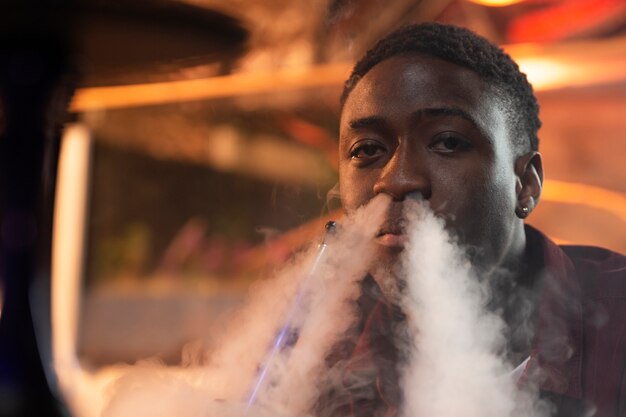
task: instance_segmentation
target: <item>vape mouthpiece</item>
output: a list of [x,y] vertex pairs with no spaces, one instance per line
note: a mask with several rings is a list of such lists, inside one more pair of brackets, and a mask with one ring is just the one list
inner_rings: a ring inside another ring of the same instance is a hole
[[295,329],[291,326],[296,313],[306,314],[306,307],[301,305],[303,294],[306,290],[309,281],[315,278],[317,274],[318,266],[321,262],[327,247],[326,239],[329,235],[334,233],[336,229],[336,221],[330,221],[325,224],[325,233],[321,243],[319,244],[316,256],[308,272],[301,282],[294,301],[288,313],[285,321],[280,329],[263,365],[260,369],[259,375],[255,385],[248,399],[245,416],[247,416],[249,411],[254,404],[258,393],[265,381],[274,359],[280,352],[294,344],[295,340],[289,336],[297,335],[299,329]]
[[325,225],[325,233],[321,243],[321,245],[325,245],[326,244],[326,240],[328,236],[334,234],[336,230],[336,225],[337,225],[336,221],[330,220],[332,221],[328,221]]

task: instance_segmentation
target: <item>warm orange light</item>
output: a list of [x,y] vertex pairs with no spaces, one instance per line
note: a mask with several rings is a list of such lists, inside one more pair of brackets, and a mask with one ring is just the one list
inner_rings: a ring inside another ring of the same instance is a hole
[[541,196],[542,200],[591,207],[595,209],[603,210],[611,213],[626,223],[626,195],[622,193],[586,184],[569,182],[554,180],[545,180],[544,187]]
[[583,35],[594,31],[594,28],[603,27],[609,28],[617,24],[626,11],[626,2],[622,0],[574,0],[566,1],[562,0],[554,2],[550,6],[519,16],[511,22],[507,31],[507,36],[513,43],[528,42],[553,42]]
[[341,62],[313,67],[284,69],[271,72],[253,73],[240,73],[224,76],[198,79],[119,86],[86,88],[77,90],[70,107],[70,111],[81,112],[106,109],[121,108],[189,101],[224,97],[245,96],[256,94],[281,92],[306,88],[335,87],[339,85],[349,76],[352,64],[348,62]]
[[[567,87],[571,81],[572,76],[572,67],[565,64],[557,60],[544,57],[518,57],[517,62],[521,70],[525,73],[532,84],[535,90],[543,90],[557,87]],[[582,78],[584,79],[585,73]]]
[[[69,108],[74,112],[83,112],[182,102],[268,93],[274,94],[292,90],[325,87],[340,87],[348,76],[353,63],[349,62],[340,62],[305,68],[282,69],[273,72],[253,73],[237,73],[225,76],[198,79],[131,85],[78,89]],[[626,36],[600,41],[571,43],[566,45],[548,46],[536,44],[521,44],[504,46],[505,50],[519,63],[520,67],[528,76],[536,91],[573,87],[579,87],[624,82],[626,78],[623,69],[626,65],[626,55],[622,52],[626,47]]]
[[58,184],[55,201],[52,264],[52,320],[53,324],[52,345],[54,366],[58,379],[59,386],[67,404],[77,417],[98,417],[100,409],[100,391],[94,388],[93,378],[83,371],[76,356],[76,340],[80,286],[80,281],[82,274],[88,188],[90,150],[92,141],[90,133],[86,127],[75,123],[65,129],[60,151],[58,173]]
[[469,0],[472,1],[472,2],[486,6],[493,7],[499,7],[508,6],[514,4],[519,3],[524,0]]
[[563,88],[584,87],[622,83],[626,80],[624,69],[626,65],[626,37],[614,37],[616,38],[599,41],[584,41],[556,45],[525,44],[505,45],[504,49],[518,63],[520,68],[527,76],[536,91],[543,91]]

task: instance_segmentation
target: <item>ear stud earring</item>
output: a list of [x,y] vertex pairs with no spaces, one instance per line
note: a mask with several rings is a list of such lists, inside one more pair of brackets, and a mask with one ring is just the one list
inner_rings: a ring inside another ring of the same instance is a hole
[[518,212],[518,217],[522,218],[522,219],[527,217],[530,212],[530,211],[529,207],[525,206],[524,206],[520,208]]

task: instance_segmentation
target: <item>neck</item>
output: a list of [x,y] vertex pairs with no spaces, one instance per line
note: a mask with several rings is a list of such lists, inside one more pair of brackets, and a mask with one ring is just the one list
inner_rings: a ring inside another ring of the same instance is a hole
[[531,259],[531,254],[528,249],[525,231],[521,224],[507,254],[498,265],[492,268],[488,276],[491,292],[491,300],[488,307],[499,314],[505,323],[504,335],[507,342],[507,358],[512,364],[517,365],[529,355],[534,335],[534,317],[540,293],[540,283],[537,279],[539,275]]
[[529,273],[528,268],[528,257],[526,245],[526,237],[522,220],[516,220],[517,223],[506,247],[501,253],[489,260],[483,263],[487,267],[477,268],[481,276],[485,277],[491,281],[498,281],[504,278],[513,282],[518,283],[524,282]]

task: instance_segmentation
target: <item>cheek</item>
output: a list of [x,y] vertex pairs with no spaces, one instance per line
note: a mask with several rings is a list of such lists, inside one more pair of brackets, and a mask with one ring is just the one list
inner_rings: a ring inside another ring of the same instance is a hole
[[506,218],[507,214],[512,216],[514,213],[516,198],[516,185],[515,176],[513,170],[506,166],[504,166],[497,169],[495,169],[491,176],[492,180],[487,191],[491,197],[491,206],[498,216]]
[[465,236],[475,234],[475,229],[480,229],[486,226],[486,219],[493,214],[493,203],[498,200],[497,192],[490,180],[489,173],[484,169],[477,169],[473,166],[466,169],[450,169],[442,170],[439,175],[434,176],[432,182],[432,189],[431,206],[435,212],[444,218],[448,227],[458,234]]
[[346,210],[353,210],[367,203],[373,196],[373,187],[375,179],[371,172],[366,172],[348,167],[340,166],[339,184],[340,196],[343,208]]
[[[456,163],[458,164],[436,165],[430,169],[431,175],[431,186],[433,205],[439,204],[451,210],[464,212],[468,207],[474,207],[477,203],[483,205],[480,202],[489,187],[488,181],[489,176],[485,169],[478,164],[465,163],[467,164]],[[463,213],[454,213],[458,215]]]
[[508,178],[504,177],[497,178],[492,175],[495,173],[484,173],[482,177],[476,177],[469,181],[466,188],[464,201],[461,206],[456,206],[460,213],[458,217],[459,222],[465,223],[456,225],[462,230],[468,243],[485,248],[499,245],[498,241],[507,239],[507,229],[514,214],[514,181],[512,187]]

